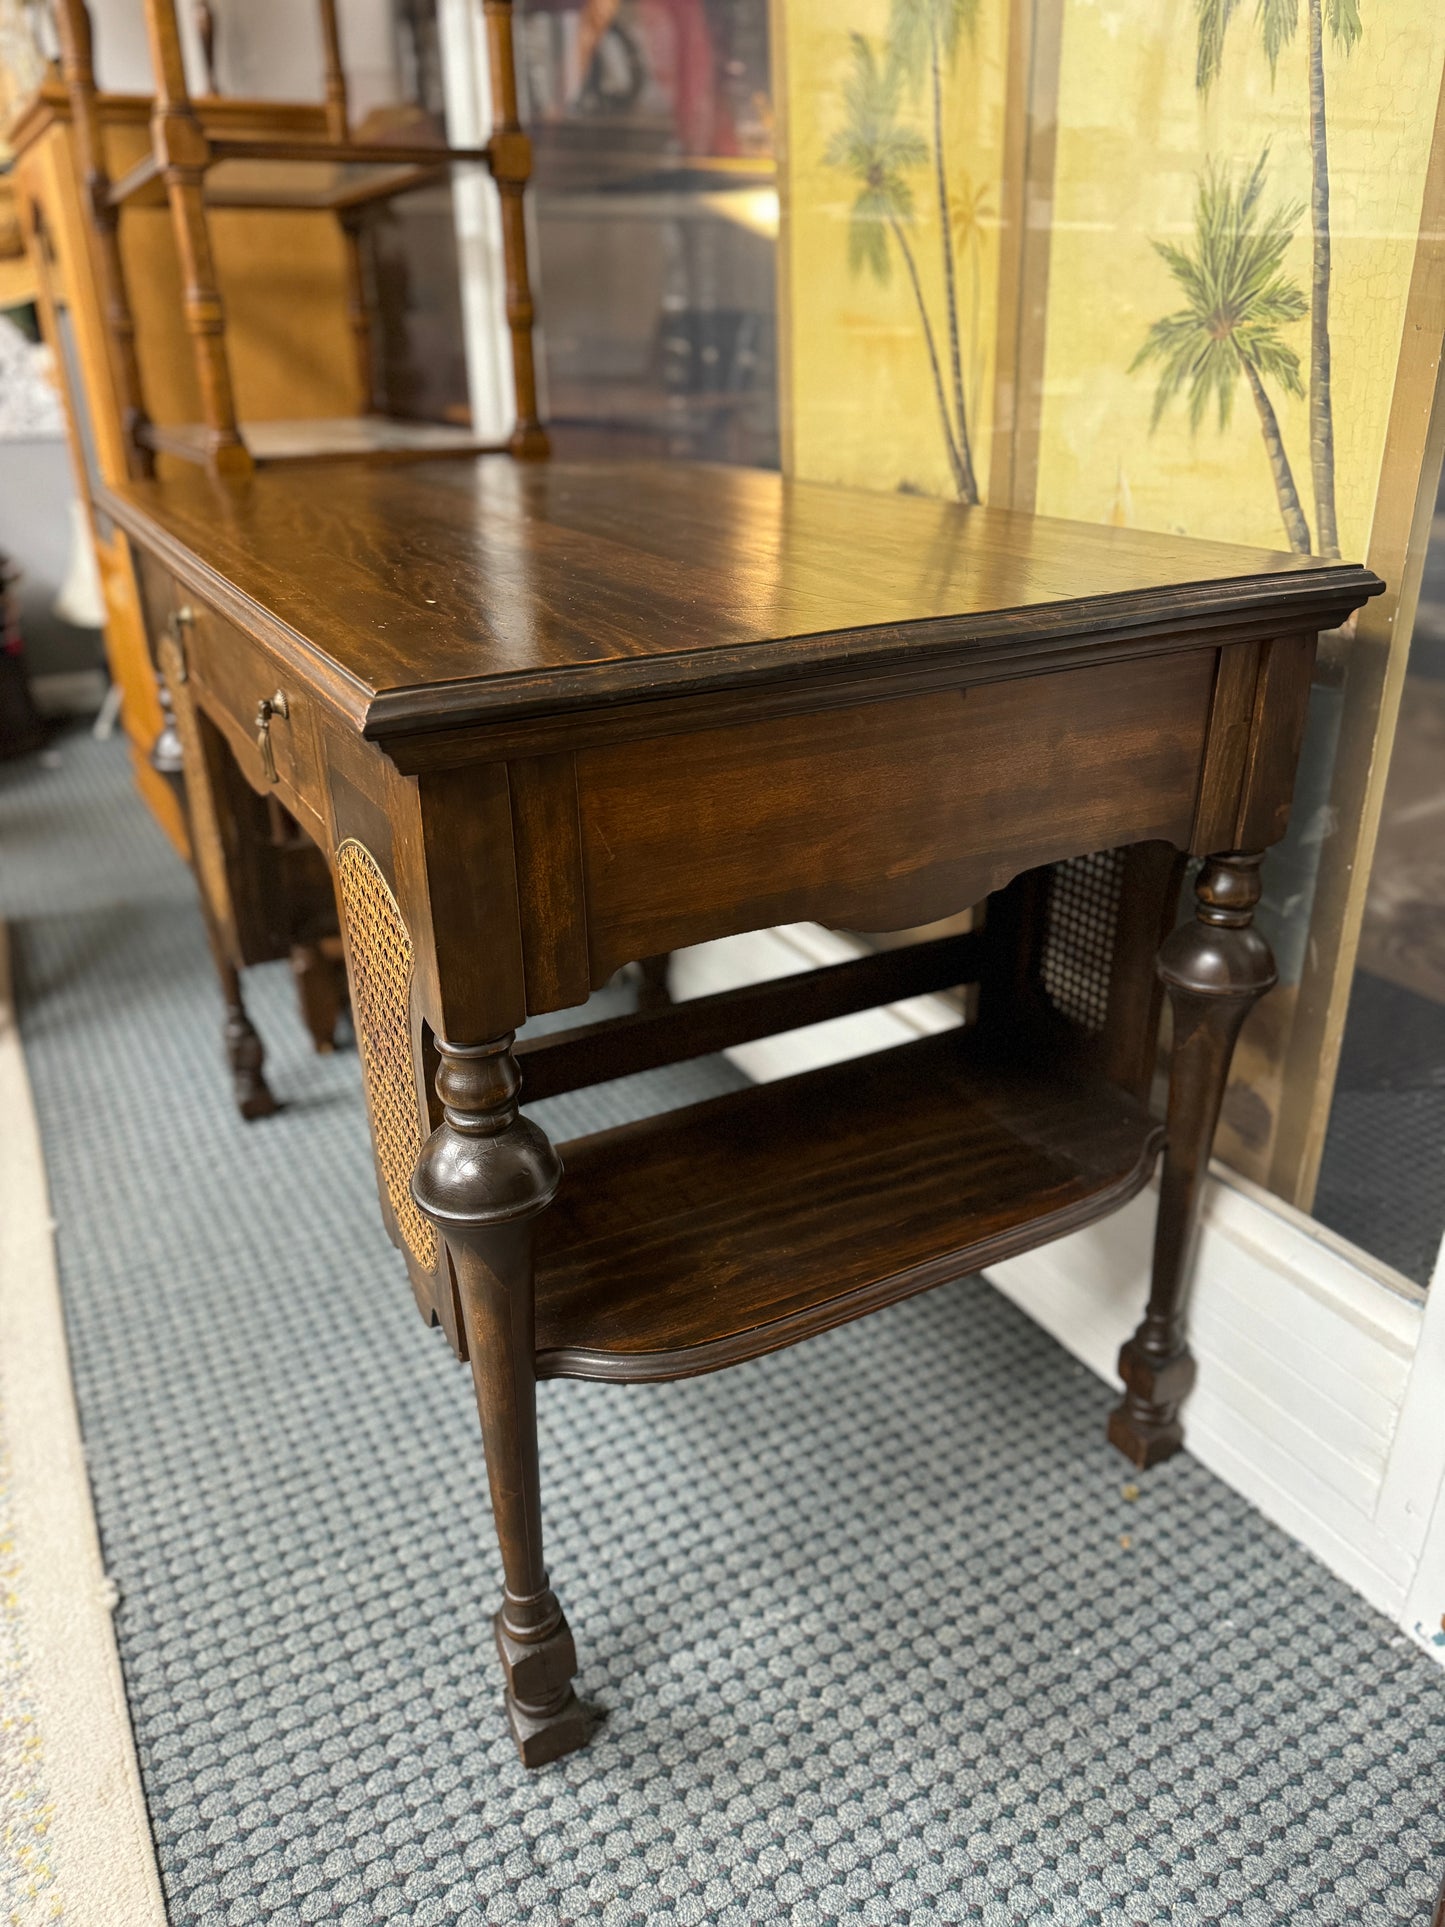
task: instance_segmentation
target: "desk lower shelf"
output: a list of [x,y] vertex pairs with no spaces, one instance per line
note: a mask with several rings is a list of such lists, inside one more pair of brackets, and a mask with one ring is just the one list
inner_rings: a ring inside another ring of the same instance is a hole
[[1161,1144],[1162,1130],[1133,1099],[1041,1046],[1032,1058],[1004,1060],[972,1031],[959,1030],[612,1129],[560,1146],[566,1173],[558,1197],[537,1223],[537,1375],[644,1382],[697,1374],[764,1353],[1053,1238],[1104,1215],[1143,1187]]

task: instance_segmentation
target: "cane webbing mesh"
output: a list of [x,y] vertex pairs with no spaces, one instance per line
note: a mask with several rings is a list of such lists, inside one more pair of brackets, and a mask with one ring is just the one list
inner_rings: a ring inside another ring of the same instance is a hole
[[410,994],[413,971],[413,947],[397,903],[373,855],[360,843],[347,839],[337,851],[338,884],[352,971],[353,1011],[377,1161],[391,1208],[408,1250],[423,1268],[434,1270],[438,1254],[436,1230],[411,1197],[410,1181],[423,1142],[412,1064]]
[[1054,865],[1049,874],[1044,938],[1040,966],[1043,989],[1057,1011],[1093,1035],[1105,1029],[1114,939],[1122,888],[1123,854],[1114,850],[1072,859]]

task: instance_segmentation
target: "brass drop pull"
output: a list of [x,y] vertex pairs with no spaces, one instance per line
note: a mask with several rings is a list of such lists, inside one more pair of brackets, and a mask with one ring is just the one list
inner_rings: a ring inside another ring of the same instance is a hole
[[256,715],[257,746],[266,780],[274,784],[279,779],[270,738],[270,726],[274,716],[289,717],[289,709],[285,693],[279,690],[269,698],[262,698],[258,704]]

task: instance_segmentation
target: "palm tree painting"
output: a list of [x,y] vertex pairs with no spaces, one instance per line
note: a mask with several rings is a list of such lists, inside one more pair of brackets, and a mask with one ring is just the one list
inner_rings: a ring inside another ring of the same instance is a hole
[[914,194],[908,175],[928,162],[928,147],[921,134],[899,122],[903,76],[895,62],[880,64],[866,38],[854,33],[852,40],[853,65],[845,88],[845,120],[826,145],[825,161],[851,175],[858,189],[850,214],[848,249],[850,271],[868,270],[880,285],[887,285],[891,270],[890,240],[903,260],[917,308],[929,360],[941,426],[957,494],[964,501],[978,500],[970,466],[964,461],[950,415],[937,344],[908,231],[914,212]]
[[984,233],[997,217],[991,182],[976,185],[967,171],[960,171],[952,198],[953,239],[957,259],[967,267],[969,286],[969,362],[964,382],[970,419],[977,420],[984,373],[984,331],[982,315]]
[[889,35],[891,56],[915,93],[927,78],[930,90],[935,188],[938,205],[948,329],[950,370],[957,445],[963,472],[962,499],[975,503],[979,498],[972,457],[963,378],[954,252],[954,222],[950,208],[943,129],[943,83],[945,70],[952,72],[963,31],[974,34],[980,0],[892,0]]
[[[1358,0],[1306,0],[1312,228],[1310,418],[1311,466],[1320,554],[1338,557],[1329,314],[1331,268],[1330,195],[1325,86],[1324,45],[1326,32],[1334,48],[1348,56],[1363,35]],[[1219,76],[1227,30],[1241,0],[1197,0],[1196,86],[1204,93]],[[1256,0],[1255,20],[1273,77],[1281,55],[1299,31],[1299,0]]]
[[1271,382],[1298,399],[1305,394],[1298,354],[1281,332],[1308,312],[1303,290],[1283,271],[1283,261],[1304,208],[1300,203],[1265,217],[1262,211],[1268,149],[1238,186],[1211,163],[1200,180],[1196,200],[1192,249],[1160,241],[1153,244],[1184,296],[1184,306],[1153,323],[1130,369],[1159,365],[1151,426],[1156,426],[1171,401],[1186,391],[1191,431],[1197,431],[1213,401],[1221,431],[1228,426],[1239,378],[1243,375],[1257,412],[1290,549],[1310,553],[1310,534],[1269,389]]

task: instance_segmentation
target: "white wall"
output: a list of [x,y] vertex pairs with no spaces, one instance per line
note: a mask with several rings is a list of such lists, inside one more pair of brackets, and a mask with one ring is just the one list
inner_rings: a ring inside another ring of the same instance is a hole
[[[318,11],[312,0],[211,0],[217,23],[217,76],[225,94],[280,99],[321,100],[323,60]],[[395,54],[389,0],[340,0],[339,18],[344,64],[350,87],[353,118],[361,118],[371,105],[396,98]],[[95,39],[98,80],[105,89],[146,93],[153,87],[141,0],[90,0]],[[179,0],[178,11],[191,88],[200,91],[202,66],[189,3]]]

